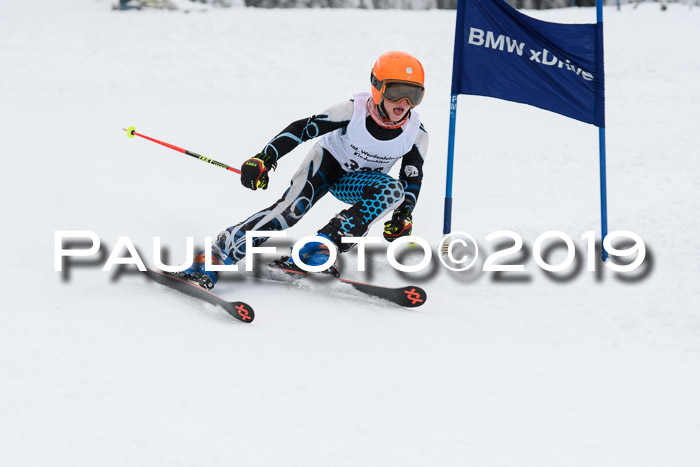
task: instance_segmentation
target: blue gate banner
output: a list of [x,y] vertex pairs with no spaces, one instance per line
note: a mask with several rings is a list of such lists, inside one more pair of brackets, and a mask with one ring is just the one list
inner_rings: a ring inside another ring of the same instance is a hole
[[452,94],[464,94],[486,96],[530,105],[601,127],[605,127],[604,90],[603,24],[563,24],[541,21],[520,13],[503,0],[458,0],[453,69]]

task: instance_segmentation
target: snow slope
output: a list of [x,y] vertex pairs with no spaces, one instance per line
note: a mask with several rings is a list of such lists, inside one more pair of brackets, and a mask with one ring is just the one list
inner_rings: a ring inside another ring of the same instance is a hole
[[[0,316],[0,464],[10,466],[140,465],[273,466],[695,466],[700,455],[700,320],[698,316],[698,122],[700,118],[700,10],[673,4],[664,13],[654,4],[605,10],[610,230],[631,229],[646,241],[650,254],[642,279],[624,280],[607,269],[598,275],[581,270],[563,282],[550,279],[526,256],[523,280],[500,280],[491,273],[451,273],[439,265],[417,274],[399,275],[383,259],[385,245],[373,251],[369,274],[354,272],[354,252],[345,262],[347,276],[389,284],[417,283],[429,291],[429,301],[419,312],[333,296],[317,285],[315,292],[257,282],[244,274],[231,276],[219,286],[220,294],[251,303],[259,314],[253,326],[239,325],[217,309],[156,287],[127,269],[116,275],[99,271],[105,259],[70,269],[69,279],[54,270],[54,231],[87,229],[100,235],[105,256],[121,236],[129,236],[150,263],[152,238],[159,235],[174,261],[182,262],[185,236],[209,237],[278,199],[310,145],[306,144],[283,159],[266,192],[244,191],[236,176],[143,140],[125,138],[122,128],[133,124],[142,132],[237,166],[291,121],[312,114],[368,88],[367,77],[375,57],[389,49],[408,50],[424,60],[429,89],[419,110],[431,137],[424,187],[415,216],[415,233],[436,246],[441,236],[454,11],[259,10],[242,8],[185,14],[159,11],[111,12],[108,1],[3,1],[0,7],[0,127],[3,131],[2,212],[3,307]],[[582,249],[581,233],[599,230],[597,129],[532,107],[463,95],[459,104],[454,229],[468,231],[487,249],[486,234],[505,228],[519,233],[530,247],[541,232],[566,231]],[[312,233],[342,207],[328,196],[289,233],[290,241]],[[529,13],[552,22],[593,22],[592,8]]]

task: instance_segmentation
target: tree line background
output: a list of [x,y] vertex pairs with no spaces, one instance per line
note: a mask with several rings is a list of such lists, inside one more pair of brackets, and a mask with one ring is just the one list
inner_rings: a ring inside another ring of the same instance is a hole
[[[351,8],[376,9],[456,9],[457,0],[243,0],[246,6],[252,7],[269,8]],[[518,9],[544,9],[568,7],[572,6],[572,0],[505,0]],[[620,0],[621,4],[634,3],[642,3],[646,1],[664,4],[673,3],[700,4],[700,0]],[[596,0],[574,0],[575,6],[584,7],[596,6]],[[605,5],[616,5],[618,0],[604,0]]]

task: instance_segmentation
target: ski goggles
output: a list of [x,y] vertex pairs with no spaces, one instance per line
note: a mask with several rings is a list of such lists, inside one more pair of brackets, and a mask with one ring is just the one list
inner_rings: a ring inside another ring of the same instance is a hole
[[407,100],[410,106],[415,107],[421,103],[424,93],[424,87],[420,85],[403,81],[394,81],[390,80],[378,81],[377,79],[375,86],[386,100],[393,103],[397,103],[403,100]]

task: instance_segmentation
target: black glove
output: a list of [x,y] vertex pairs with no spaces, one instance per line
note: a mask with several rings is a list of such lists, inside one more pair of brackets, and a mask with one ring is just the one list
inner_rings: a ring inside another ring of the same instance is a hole
[[260,188],[264,190],[268,187],[269,178],[268,171],[276,167],[276,163],[272,162],[270,157],[262,152],[254,157],[249,159],[244,162],[241,168],[241,183],[247,188],[254,190]]
[[392,216],[392,219],[384,224],[384,230],[383,234],[385,239],[390,242],[391,242],[400,237],[411,235],[412,229],[412,214],[409,208],[395,210]]

